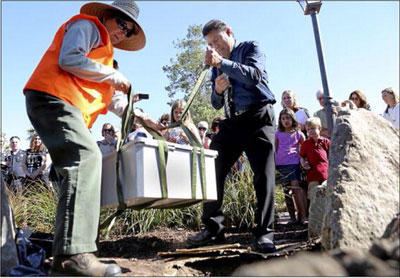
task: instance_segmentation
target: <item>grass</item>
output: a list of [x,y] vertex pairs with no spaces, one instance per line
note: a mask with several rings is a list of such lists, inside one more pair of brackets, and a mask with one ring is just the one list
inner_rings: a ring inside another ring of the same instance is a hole
[[285,202],[285,195],[281,184],[277,184],[276,188],[275,189],[275,206],[276,212],[283,212],[287,211],[286,205]]
[[27,228],[46,233],[51,233],[54,229],[57,200],[57,196],[39,182],[28,181],[25,185],[26,189],[15,193],[6,188],[10,205],[13,211],[16,226],[22,228]]
[[[111,231],[110,235],[129,235],[146,232],[164,227],[194,229],[199,229],[201,225],[202,204],[199,204],[188,207],[179,209],[147,209],[137,210],[127,209],[118,217]],[[38,184],[32,183],[28,189],[16,193],[8,192],[9,200],[14,214],[17,227],[28,228],[35,231],[49,233],[54,231],[57,197],[53,192]],[[254,189],[252,184],[253,174],[251,169],[243,172],[231,174],[226,181],[224,203],[223,207],[227,226],[236,227],[243,231],[254,226],[254,218],[256,206],[256,199]],[[286,210],[282,188],[277,185],[275,205],[277,213]],[[116,210],[113,209],[101,209],[100,221],[102,222]]]
[[[201,205],[194,205],[194,206],[178,209],[144,209],[140,210],[126,209],[117,219],[111,232],[114,235],[130,235],[153,230],[163,227],[169,227],[182,228],[197,229],[200,227]],[[101,209],[101,223],[116,210],[111,209]]]

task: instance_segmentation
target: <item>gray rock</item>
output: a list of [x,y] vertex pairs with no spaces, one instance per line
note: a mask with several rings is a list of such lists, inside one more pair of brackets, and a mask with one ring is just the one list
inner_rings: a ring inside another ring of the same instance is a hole
[[333,133],[329,159],[330,165],[328,174],[327,191],[327,209],[322,228],[322,246],[327,249],[342,248],[362,248],[367,249],[373,244],[373,240],[382,236],[386,228],[393,218],[399,211],[399,132],[390,123],[380,116],[364,109],[357,110],[344,110],[339,113]]
[[1,182],[1,234],[1,276],[8,276],[12,268],[18,265],[18,260],[16,247],[15,240],[15,228],[13,216],[9,204],[4,183],[2,178],[0,178]]
[[305,252],[294,255],[288,259],[282,258],[274,259],[270,261],[265,261],[243,265],[236,269],[232,274],[232,276],[239,276],[243,277],[250,276],[346,276],[346,270],[340,265],[339,261],[334,258],[333,257],[323,253],[314,254],[314,253]]
[[321,236],[321,232],[324,215],[326,214],[326,209],[327,195],[326,197],[327,189],[327,185],[326,181],[323,183],[315,187],[311,190],[309,198],[310,198],[309,218],[308,231],[309,238]]
[[394,240],[399,239],[400,235],[400,212],[389,224],[386,228],[382,238]]
[[399,239],[392,239],[382,238],[374,241],[372,246],[368,251],[361,248],[347,248],[330,250],[329,252],[320,252],[316,253],[302,252],[288,258],[282,258],[243,265],[238,268],[233,272],[232,276],[376,276],[389,276],[400,277],[400,258]]
[[328,253],[337,260],[339,261],[343,268],[345,268],[347,272],[347,276],[399,276],[399,240],[381,239],[376,239],[368,252],[363,249],[352,249],[346,248],[333,250]]

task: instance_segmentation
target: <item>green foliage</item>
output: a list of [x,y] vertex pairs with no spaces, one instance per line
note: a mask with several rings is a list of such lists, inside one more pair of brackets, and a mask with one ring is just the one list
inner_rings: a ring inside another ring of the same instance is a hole
[[[150,231],[164,227],[174,228],[199,229],[201,225],[202,205],[196,205],[180,209],[153,209],[133,210],[127,209],[117,220],[111,232],[114,235],[127,235]],[[253,185],[253,173],[248,166],[245,171],[233,173],[226,180],[224,203],[223,208],[227,227],[236,227],[241,230],[245,230],[254,226],[254,219],[256,208],[256,197]],[[275,205],[277,212],[281,212],[286,210],[283,193],[281,189],[277,187]],[[110,209],[103,209],[101,215],[102,221],[114,211]]]
[[[201,33],[202,25],[192,25],[188,27],[186,38],[179,40],[173,42],[175,48],[179,50],[179,52],[176,56],[176,60],[170,58],[171,65],[167,65],[163,67],[163,71],[166,73],[170,83],[166,88],[168,95],[172,100],[176,94],[184,94],[178,98],[186,97],[189,94],[202,70],[202,66],[204,57],[205,42]],[[203,87],[200,91],[204,93],[208,89]]]
[[[204,39],[202,36],[202,25],[192,25],[188,27],[186,38],[172,42],[178,51],[175,59],[170,59],[171,64],[163,67],[163,70],[170,81],[169,85],[165,87],[168,93],[170,100],[170,104],[176,99],[187,99],[203,69],[204,65],[203,63],[206,44]],[[195,124],[202,120],[206,121],[210,124],[213,118],[217,116],[223,116],[223,110],[217,111],[210,105],[211,86],[210,77],[208,75],[207,80],[201,88],[190,109],[191,116]]]
[[[138,210],[126,209],[117,219],[110,234],[113,235],[129,235],[146,232],[164,227],[175,228],[181,228],[197,230],[201,227],[202,204],[199,204],[188,207],[179,209],[146,209]],[[40,184],[32,183],[29,188],[21,192],[13,193],[8,191],[10,205],[13,211],[17,227],[24,227],[36,231],[51,233],[54,231],[57,198],[54,193]],[[245,230],[254,226],[254,218],[256,207],[256,198],[252,182],[253,180],[253,173],[249,167],[243,172],[232,173],[227,179],[225,188],[224,207],[223,207],[226,218],[226,223],[227,227],[236,227],[241,230]],[[276,188],[276,200],[275,205],[278,212],[286,210],[283,193],[280,186]],[[102,209],[100,217],[101,223],[116,210],[113,209]]]
[[43,183],[39,182],[28,181],[25,184],[24,190],[14,193],[8,190],[7,190],[10,206],[12,208],[15,220],[16,226],[46,233],[53,233],[55,224],[56,207],[58,200],[54,192],[45,187]]
[[[240,172],[232,173],[228,178],[225,185],[224,212],[228,226],[234,226],[242,230],[247,229],[255,225],[254,219],[255,215],[257,201],[253,184],[253,180],[254,174],[248,166],[244,172]],[[275,208],[276,212],[282,212],[286,211],[285,198],[282,188],[279,184],[275,189]]]
[[28,128],[27,131],[28,137],[25,139],[28,140],[30,141],[32,138],[35,132],[34,128],[32,127]]
[[248,166],[246,171],[233,173],[227,177],[225,185],[225,194],[223,207],[225,216],[226,216],[227,226],[235,226],[242,230],[243,229],[249,228],[254,226],[254,219],[256,208],[256,197],[253,185],[253,178],[254,174]]
[[[115,235],[129,235],[146,232],[164,227],[175,228],[200,229],[201,221],[200,219],[202,211],[202,205],[194,205],[189,207],[178,209],[148,209],[136,210],[128,209],[123,212],[121,216],[119,216],[110,234]],[[102,222],[115,211],[111,209],[102,209],[101,214],[101,222]]]
[[0,132],[1,140],[0,138],[1,143],[0,146],[1,144],[1,149],[4,150],[4,149],[8,149],[9,147],[6,135],[6,133],[2,132]]
[[285,195],[283,191],[282,186],[277,184],[276,188],[275,189],[275,208],[277,212],[283,212],[287,211],[286,205],[285,202]]

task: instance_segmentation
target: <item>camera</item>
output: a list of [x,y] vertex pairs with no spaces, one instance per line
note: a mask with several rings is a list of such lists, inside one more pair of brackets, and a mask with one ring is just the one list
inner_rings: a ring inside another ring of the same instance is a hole
[[145,99],[149,99],[149,94],[140,94],[142,93],[138,94],[139,101],[140,100]]

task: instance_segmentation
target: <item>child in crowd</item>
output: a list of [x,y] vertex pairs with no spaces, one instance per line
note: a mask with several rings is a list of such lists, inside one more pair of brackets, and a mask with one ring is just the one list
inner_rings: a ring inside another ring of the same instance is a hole
[[[179,144],[188,145],[191,143],[181,127],[179,126],[170,130],[164,135],[166,139],[170,142]],[[171,110],[171,125],[179,120],[186,105],[186,102],[183,100],[176,100],[173,104]],[[191,131],[193,135],[197,138],[198,142],[202,142],[198,131],[191,119],[189,110],[183,120],[183,124]]]
[[306,193],[300,186],[300,178],[299,151],[301,143],[305,142],[305,137],[300,129],[300,125],[297,121],[294,113],[291,109],[285,108],[280,112],[279,117],[278,130],[275,134],[276,164],[276,169],[279,174],[277,176],[277,181],[287,185],[283,188],[292,190],[293,200],[298,213],[298,221],[291,205],[291,200],[285,199],[289,214],[291,218],[290,225],[299,222],[304,225],[308,223],[307,216],[307,200]]
[[322,128],[320,119],[316,117],[312,117],[307,120],[305,125],[309,138],[302,143],[300,153],[300,162],[303,168],[307,170],[308,193],[309,197],[312,190],[318,185],[322,184],[322,182],[326,180],[328,176],[328,160],[330,144],[330,140],[326,138],[320,136],[320,132]]

